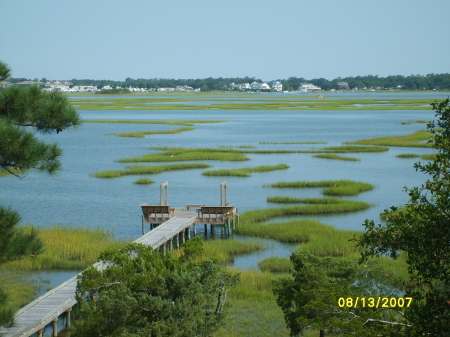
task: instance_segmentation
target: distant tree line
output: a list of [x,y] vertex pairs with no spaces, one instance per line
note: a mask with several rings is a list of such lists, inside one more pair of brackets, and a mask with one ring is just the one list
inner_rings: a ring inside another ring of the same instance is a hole
[[[368,89],[372,88],[377,89],[392,89],[415,90],[437,90],[450,89],[450,73],[444,73],[442,74],[414,75],[407,76],[397,75],[382,77],[375,75],[338,78],[332,80],[328,80],[324,78],[306,79],[302,77],[290,77],[287,79],[278,79],[283,85],[283,89],[288,91],[297,90],[302,83],[311,83],[322,88],[324,90],[341,89],[338,83],[347,82],[350,89]],[[94,85],[99,88],[108,85],[114,88],[118,86],[124,88],[130,87],[151,89],[156,90],[160,88],[166,88],[186,85],[194,88],[198,88],[204,92],[216,90],[223,91],[232,90],[231,83],[243,83],[262,82],[261,79],[246,76],[242,78],[213,78],[211,77],[203,79],[165,79],[161,78],[147,79],[140,78],[138,79],[127,78],[123,81],[80,79],[75,79],[69,80],[75,85]],[[29,80],[24,78],[11,78],[7,81],[14,83],[22,81]],[[45,77],[40,81],[45,82]],[[271,84],[272,80],[267,82]]]

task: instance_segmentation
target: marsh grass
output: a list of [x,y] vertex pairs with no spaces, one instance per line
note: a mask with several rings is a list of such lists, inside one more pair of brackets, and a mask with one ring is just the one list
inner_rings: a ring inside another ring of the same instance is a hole
[[399,154],[395,156],[398,158],[415,158],[420,156],[416,154],[406,153],[404,154]]
[[[121,247],[126,243],[122,240],[114,239],[112,233],[106,230],[82,228],[52,226],[54,227],[39,229],[39,236],[44,244],[44,252],[36,257],[32,258],[9,262],[0,265],[0,270],[15,270],[30,271],[56,269],[83,269],[96,262],[100,253],[108,249],[116,249]],[[27,226],[25,230],[30,231],[32,226]]]
[[420,158],[424,160],[428,160],[432,161],[437,159],[437,154],[424,154],[426,155],[421,155]]
[[139,179],[133,182],[133,184],[144,185],[146,185],[154,183],[154,181],[150,179],[146,178],[143,178]]
[[256,148],[256,146],[250,145],[219,145],[218,147],[222,149],[231,149],[235,148],[248,149]]
[[151,150],[158,150],[162,152],[148,154],[141,157],[119,159],[118,162],[128,163],[131,162],[164,162],[185,161],[208,160],[233,161],[242,161],[250,159],[244,154],[281,154],[304,153],[318,154],[323,153],[347,153],[370,152],[380,152],[387,151],[388,147],[378,146],[348,146],[343,146],[329,147],[316,150],[301,150],[297,151],[289,150],[252,150],[250,146],[240,147],[242,149],[221,148],[217,149],[207,148],[182,148],[160,147],[150,147]]
[[261,271],[265,272],[278,273],[288,273],[292,271],[293,265],[289,258],[270,257],[265,259],[258,262],[258,265]]
[[212,167],[208,164],[196,163],[190,164],[183,164],[161,165],[150,166],[148,165],[134,165],[126,166],[126,170],[110,170],[99,172],[92,174],[94,177],[101,178],[114,178],[127,175],[157,174],[168,171],[179,170],[198,169],[202,169]]
[[232,261],[234,255],[247,254],[260,250],[262,250],[265,248],[264,244],[258,241],[241,241],[229,239],[225,240],[219,239],[209,240],[204,242],[204,257],[207,257],[215,259],[220,263],[228,262]]
[[268,185],[268,187],[277,188],[323,188],[323,195],[342,196],[352,196],[360,194],[360,193],[372,190],[374,186],[368,183],[358,182],[347,180],[329,180],[327,181],[315,181],[309,182],[305,181],[281,182],[275,183]]
[[[382,152],[390,150],[386,147],[382,146],[361,146],[343,145],[345,146],[326,147],[324,148],[320,151],[315,151],[319,153],[324,152],[345,153],[349,153],[370,152]],[[367,144],[367,145],[371,145],[372,144]]]
[[[230,306],[229,312],[225,320],[226,324],[215,333],[214,337],[234,337],[247,336],[270,337],[289,337],[289,331],[286,327],[282,310],[276,303],[276,298],[272,290],[273,282],[277,277],[270,273],[255,271],[257,270],[247,271],[239,270],[240,274],[240,281],[236,287],[231,289],[227,298],[227,302]],[[237,272],[232,267],[228,271]]]
[[313,155],[313,157],[327,159],[332,159],[350,161],[360,161],[360,159],[352,157],[342,156],[334,154],[316,154],[318,155]]
[[149,131],[131,132],[125,133],[109,134],[111,135],[115,135],[121,137],[126,137],[143,138],[148,135],[153,135],[160,134],[158,135],[165,134],[175,134],[187,131],[191,131],[196,129],[192,127],[182,127],[184,128],[173,129],[175,130],[155,131]]
[[251,173],[260,172],[265,172],[277,170],[287,169],[290,167],[285,164],[275,165],[271,166],[267,165],[250,168],[227,169],[216,170],[206,171],[202,173],[202,175],[209,176],[229,176],[246,177],[250,177]]
[[197,149],[181,148],[153,147],[149,149],[164,151],[162,152],[149,154],[136,158],[131,158],[119,159],[118,162],[126,163],[135,162],[164,162],[187,161],[208,160],[231,161],[244,161],[250,159],[238,150],[226,149],[219,149],[199,148]]
[[[216,93],[215,102],[210,104],[200,105],[188,104],[192,102],[204,101],[204,98],[209,98],[207,93],[203,93],[195,95],[189,95],[178,93],[169,94],[164,97],[144,97],[132,94],[125,98],[120,98],[110,97],[103,99],[84,99],[71,98],[70,102],[77,105],[79,109],[86,110],[203,110],[307,110],[406,110],[428,110],[429,100],[423,99],[397,99],[395,98],[386,100],[366,99],[343,99],[327,97],[323,100],[318,100],[314,97],[305,97],[297,98],[291,97],[280,100],[278,96],[260,98],[259,96],[252,99],[247,98],[240,100],[240,94],[233,93],[233,104],[226,99],[229,93]],[[221,94],[225,98],[216,97]],[[162,95],[158,92],[158,96]]]
[[402,136],[380,137],[368,139],[363,139],[351,142],[345,142],[345,144],[351,144],[374,145],[382,146],[403,147],[411,147],[428,148],[432,148],[433,144],[428,142],[432,137],[428,130],[420,130],[411,134]]
[[210,123],[222,123],[227,121],[209,120],[197,120],[175,121],[177,120],[169,121],[157,121],[135,120],[85,120],[82,122],[87,123],[104,123],[127,124],[156,124],[171,125],[190,126],[194,126],[195,124]]
[[244,213],[240,216],[239,224],[236,229],[236,233],[240,234],[273,239],[283,242],[295,242],[297,243],[310,241],[311,233],[330,231],[334,233],[335,229],[316,220],[304,219],[299,219],[290,221],[273,223],[266,224],[266,221],[276,217],[313,215],[330,214],[337,214],[361,211],[370,208],[369,203],[358,201],[342,200],[339,202],[335,199],[327,200],[326,203],[317,203],[317,199],[310,199],[310,204],[296,206],[273,208],[249,211]]
[[26,273],[9,270],[2,270],[0,274],[0,283],[3,290],[6,291],[8,297],[6,305],[7,306],[0,308],[9,310],[16,311],[33,300],[36,296],[40,286],[31,280]]
[[259,142],[259,144],[272,144],[287,145],[304,144],[326,144],[329,142],[313,141],[304,141],[302,142]]
[[401,122],[400,124],[404,125],[409,124],[413,124],[430,123],[430,121],[422,120],[417,120],[417,121]]

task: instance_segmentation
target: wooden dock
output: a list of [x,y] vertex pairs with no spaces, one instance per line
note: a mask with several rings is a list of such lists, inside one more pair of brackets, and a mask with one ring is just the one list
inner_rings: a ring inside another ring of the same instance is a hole
[[[202,224],[206,227],[208,223],[212,226],[222,225],[231,230],[231,225],[238,215],[234,206],[214,206],[192,205],[182,208],[173,208],[163,205],[150,206],[142,203],[141,207],[143,214],[143,235],[133,242],[149,245],[154,249],[159,249],[164,252],[180,246],[184,242],[190,239],[192,226],[192,235],[196,236],[196,224]],[[37,333],[37,337],[42,337],[46,326],[52,325],[52,336],[57,336],[58,326],[58,319],[65,318],[66,328],[71,326],[71,309],[77,303],[75,297],[77,281],[77,276],[75,276],[41,296],[18,311],[15,316],[15,326],[11,328],[0,328],[0,337],[27,337]],[[150,223],[151,231],[144,233],[144,222]],[[101,262],[93,265],[101,269]],[[192,207],[197,208],[192,211]]]

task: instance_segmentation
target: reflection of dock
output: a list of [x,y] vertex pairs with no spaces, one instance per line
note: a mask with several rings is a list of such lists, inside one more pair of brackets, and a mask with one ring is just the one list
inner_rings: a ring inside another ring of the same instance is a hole
[[[143,235],[133,242],[149,245],[164,252],[180,246],[184,242],[197,234],[197,225],[203,224],[205,233],[209,223],[211,232],[217,226],[221,226],[224,231],[230,233],[238,217],[237,209],[233,206],[229,206],[227,202],[227,183],[220,184],[221,198],[221,206],[187,205],[183,208],[171,208],[168,204],[168,184],[164,182],[161,186],[160,205],[140,205],[143,213],[142,220],[142,227]],[[15,327],[7,329],[0,328],[0,337],[26,337],[35,334],[40,337],[49,329],[52,331],[52,336],[56,336],[58,331],[71,326],[71,312],[73,307],[77,302],[75,298],[77,275],[51,290],[18,311],[15,316]],[[145,234],[145,223],[150,224],[150,232]]]

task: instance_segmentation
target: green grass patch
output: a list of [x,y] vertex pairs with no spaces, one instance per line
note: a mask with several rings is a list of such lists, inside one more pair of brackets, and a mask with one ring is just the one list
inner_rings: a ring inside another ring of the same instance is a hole
[[313,141],[304,141],[302,142],[259,142],[259,144],[272,144],[287,145],[304,144],[326,144],[329,142]]
[[403,147],[409,147],[430,148],[434,145],[428,142],[432,137],[429,131],[425,130],[420,130],[411,134],[402,136],[380,137],[368,139],[363,139],[352,142],[345,142],[345,144],[351,144],[374,145],[382,146]]
[[2,290],[6,291],[8,297],[5,307],[0,308],[2,309],[11,310],[15,312],[33,300],[37,297],[37,291],[41,288],[36,283],[32,281],[26,273],[9,270],[2,270],[0,277],[0,282]]
[[[272,291],[273,280],[277,277],[269,273],[262,273],[256,270],[250,271],[240,271],[240,281],[235,288],[231,289],[227,297],[227,302],[230,306],[227,317],[225,319],[225,325],[218,330],[214,335],[216,337],[236,337],[247,336],[270,337],[289,337],[289,331],[286,327],[282,310],[276,303],[276,298]],[[237,272],[233,268],[232,272]]]
[[196,163],[191,164],[183,164],[161,165],[154,166],[144,165],[134,165],[126,166],[126,169],[122,170],[111,170],[94,173],[93,176],[99,178],[116,178],[121,176],[130,175],[156,174],[168,171],[179,170],[198,169],[202,169],[212,167],[208,164]]
[[411,124],[421,124],[425,123],[426,124],[430,123],[430,121],[423,120],[419,120],[417,121],[401,122],[400,124],[404,125]]
[[424,154],[426,155],[421,155],[420,158],[424,160],[428,160],[432,161],[437,159],[437,154]]
[[270,257],[263,260],[259,261],[258,265],[261,270],[261,271],[265,272],[278,273],[288,273],[292,271],[293,265],[289,258]]
[[299,203],[306,204],[339,204],[343,202],[343,200],[342,199],[332,198],[300,198],[281,196],[270,196],[272,197],[267,197],[266,201],[271,203],[286,204],[301,204]]
[[315,220],[303,219],[286,222],[274,223],[267,224],[264,222],[277,217],[334,214],[340,214],[361,211],[369,208],[370,204],[359,201],[342,200],[334,199],[331,203],[309,204],[298,206],[283,207],[249,211],[244,213],[240,217],[239,224],[236,229],[236,233],[240,234],[273,239],[283,242],[305,242],[309,241],[306,229],[317,228],[326,228],[330,230],[335,228],[325,225]]
[[316,152],[326,152],[345,153],[351,153],[378,152],[382,152],[390,150],[386,147],[382,146],[337,146],[333,147],[326,147],[321,150]]
[[[110,96],[103,99],[91,99],[71,97],[70,102],[77,105],[80,110],[196,110],[293,110],[330,110],[334,111],[347,110],[429,110],[429,99],[414,98],[406,99],[397,99],[394,94],[391,99],[372,99],[356,94],[351,98],[328,97],[324,94],[326,99],[319,100],[315,97],[286,97],[281,99],[277,94],[264,97],[258,95],[253,97],[232,93],[216,92],[213,99],[209,93],[197,93],[192,95],[184,93],[172,93],[165,95],[157,92],[153,98],[153,93],[146,93],[147,97],[137,94],[131,94],[126,97],[117,97]],[[195,104],[202,101],[201,105]],[[204,104],[206,100],[210,104]]]
[[204,258],[212,258],[219,262],[219,263],[232,262],[234,255],[247,254],[260,250],[267,248],[261,242],[255,241],[242,241],[230,239],[223,240],[221,239],[215,239],[211,240],[204,241]]
[[280,188],[324,188],[323,193],[324,195],[341,196],[352,196],[360,194],[360,193],[372,190],[374,186],[368,183],[358,182],[347,180],[328,180],[326,181],[314,181],[310,182],[306,181],[282,182],[274,183],[267,186],[267,187]]
[[198,149],[180,148],[154,147],[149,149],[164,151],[162,152],[148,154],[141,157],[120,159],[118,161],[123,163],[138,162],[164,162],[187,161],[208,160],[231,161],[239,161],[250,160],[244,154],[237,150],[227,149],[214,149],[202,148]]
[[[39,229],[38,235],[44,243],[44,252],[36,257],[5,263],[0,265],[0,270],[16,270],[29,271],[59,269],[83,269],[96,262],[101,252],[110,249],[116,249],[121,247],[126,243],[122,240],[113,239],[113,234],[107,230],[69,227],[54,227]],[[24,229],[31,230],[31,226]]]
[[334,154],[318,154],[312,156],[314,157],[326,159],[332,159],[348,161],[360,161],[360,159],[352,157],[342,156]]
[[398,158],[415,158],[420,156],[416,154],[407,153],[403,153],[405,154],[399,154],[395,156]]
[[206,171],[202,173],[202,175],[209,176],[229,176],[246,177],[250,177],[251,173],[258,172],[265,172],[277,170],[287,169],[290,167],[285,164],[275,165],[271,166],[267,165],[250,168],[227,169],[215,170]]
[[175,134],[187,131],[191,131],[196,129],[192,127],[182,127],[184,128],[173,129],[175,130],[155,131],[150,131],[130,132],[126,133],[110,134],[111,135],[115,135],[121,137],[126,137],[143,138],[148,135],[165,134]]
[[177,120],[171,121],[159,121],[137,120],[85,120],[82,122],[87,123],[104,123],[127,124],[156,124],[171,125],[190,126],[194,126],[195,124],[210,123],[222,123],[227,121],[205,120],[197,120],[175,121]]
[[154,183],[154,181],[150,179],[146,178],[143,178],[139,179],[133,182],[133,184],[144,185],[146,185]]

